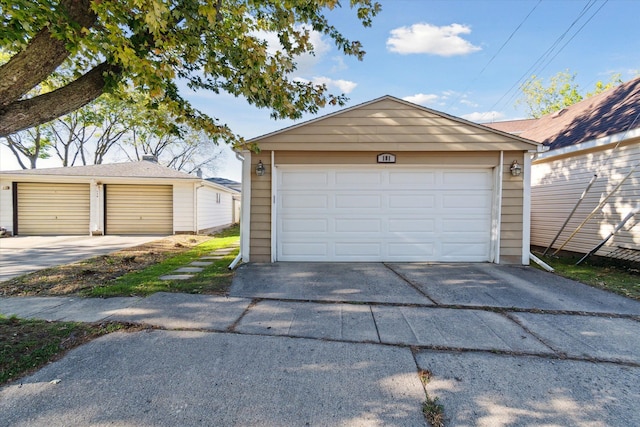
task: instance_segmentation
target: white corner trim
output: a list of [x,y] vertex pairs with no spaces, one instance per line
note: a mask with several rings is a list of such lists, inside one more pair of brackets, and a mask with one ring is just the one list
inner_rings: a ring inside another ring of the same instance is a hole
[[275,152],[273,149],[271,152],[271,261],[272,263],[277,261],[276,233],[277,215],[277,205],[276,201],[277,187],[277,172],[275,162]]
[[568,146],[538,154],[535,160],[536,162],[540,160],[549,159],[554,157],[581,151],[598,147],[603,147],[607,145],[614,144],[626,140],[640,137],[640,127],[623,132],[583,142],[583,143]]
[[240,240],[240,250],[243,262],[249,262],[250,256],[250,220],[251,208],[250,204],[251,198],[251,152],[247,150],[242,152],[243,157],[244,157],[242,165],[242,181],[241,204],[241,214],[240,227],[241,233]]
[[532,160],[531,162],[532,155],[526,153],[524,154],[523,183],[524,188],[523,191],[523,224],[522,247],[522,265],[529,265],[530,261],[530,238],[531,216],[531,182]]
[[492,262],[498,264],[500,263],[500,257],[501,235],[500,231],[501,227],[502,190],[503,186],[502,184],[503,178],[504,158],[504,154],[501,150],[500,154],[499,163],[495,168],[494,177],[495,188],[494,193],[494,201],[492,211],[493,218],[492,219],[492,233],[491,238],[492,242]]

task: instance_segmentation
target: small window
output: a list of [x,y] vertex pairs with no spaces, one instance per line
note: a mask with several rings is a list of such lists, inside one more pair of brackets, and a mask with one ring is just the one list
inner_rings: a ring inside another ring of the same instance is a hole
[[219,204],[221,203],[221,195],[220,193],[216,193],[216,203]]

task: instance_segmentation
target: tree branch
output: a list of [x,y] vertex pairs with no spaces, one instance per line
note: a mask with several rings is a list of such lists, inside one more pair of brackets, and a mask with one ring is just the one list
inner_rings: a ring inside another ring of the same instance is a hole
[[[54,38],[49,28],[44,28],[35,35],[24,49],[16,54],[5,64],[0,67],[0,109],[16,101],[44,80],[55,71],[70,54],[65,45],[66,41],[60,38]],[[70,23],[76,23],[85,28],[90,28],[95,22],[97,18],[90,8],[90,0],[63,0],[60,5],[61,11],[66,14]]]
[[105,84],[105,73],[119,74],[120,67],[105,63],[99,65],[76,80],[57,90],[32,98],[20,101],[15,101],[0,111],[0,138],[8,135],[51,120],[69,113],[87,104],[97,98],[104,92]]

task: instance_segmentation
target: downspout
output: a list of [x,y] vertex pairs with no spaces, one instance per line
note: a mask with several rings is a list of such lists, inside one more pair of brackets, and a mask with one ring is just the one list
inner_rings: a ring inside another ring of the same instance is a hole
[[[242,245],[241,243],[239,252],[235,259],[234,259],[227,268],[233,271],[242,259]],[[242,218],[243,216],[241,212],[239,220],[240,226],[240,240],[242,243],[243,227],[243,222]],[[244,169],[244,162],[245,158],[241,153],[237,152],[235,154],[237,159],[243,163],[243,171]],[[241,210],[244,209],[244,201],[241,195]],[[244,177],[244,172],[243,175]]]

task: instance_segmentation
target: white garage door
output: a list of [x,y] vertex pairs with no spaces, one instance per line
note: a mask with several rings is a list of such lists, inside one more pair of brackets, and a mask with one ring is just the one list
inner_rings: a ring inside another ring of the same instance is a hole
[[339,168],[328,170],[279,167],[277,189],[276,255],[278,261],[462,261],[475,262],[488,261],[490,256],[492,196],[493,175],[491,169],[403,169],[398,167],[369,169]]
[[106,189],[106,233],[112,235],[138,235],[153,234],[168,235],[173,234],[173,187],[169,185],[125,185],[107,184]]
[[17,187],[18,235],[80,235],[89,234],[90,210],[90,189],[89,184],[27,183],[23,182],[18,182]]

